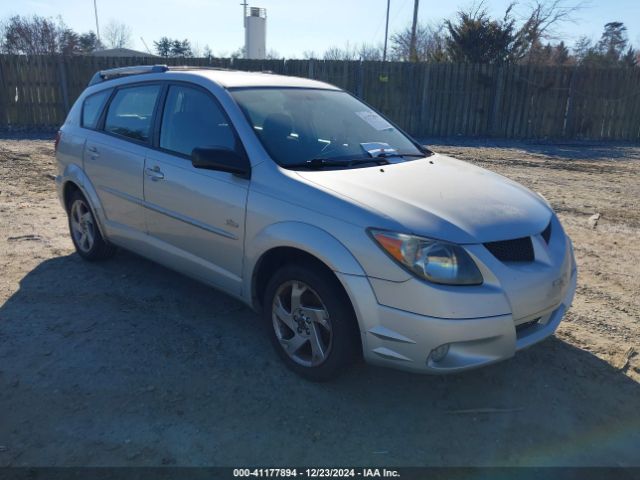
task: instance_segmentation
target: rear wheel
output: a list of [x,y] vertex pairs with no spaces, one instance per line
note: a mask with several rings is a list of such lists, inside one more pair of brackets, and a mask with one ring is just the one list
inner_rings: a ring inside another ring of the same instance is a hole
[[115,252],[115,247],[107,243],[101,234],[92,211],[87,201],[80,191],[76,191],[70,199],[68,215],[71,237],[77,252],[80,256],[87,260],[92,261],[104,260],[112,256]]
[[308,379],[319,381],[330,379],[341,373],[353,360],[357,351],[357,329],[352,309],[348,299],[332,274],[310,266],[284,266],[270,280],[265,293],[263,315],[274,347],[289,368]]

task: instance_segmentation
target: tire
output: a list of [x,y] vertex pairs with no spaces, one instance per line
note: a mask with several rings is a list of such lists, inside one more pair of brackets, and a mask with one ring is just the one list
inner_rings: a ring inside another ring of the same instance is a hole
[[68,207],[68,221],[71,237],[77,252],[83,259],[90,261],[99,261],[107,259],[114,255],[116,248],[108,243],[101,234],[93,213],[88,202],[80,191],[76,191],[71,196]]
[[359,351],[359,335],[356,321],[350,301],[332,273],[311,265],[285,265],[274,274],[268,283],[263,301],[263,320],[274,348],[287,366],[296,373],[307,379],[314,381],[325,381],[338,377],[353,361]]

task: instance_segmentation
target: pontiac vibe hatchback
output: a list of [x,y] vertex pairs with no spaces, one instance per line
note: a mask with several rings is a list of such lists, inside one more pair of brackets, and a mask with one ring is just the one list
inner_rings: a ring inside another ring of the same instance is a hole
[[70,232],[78,254],[89,261],[109,258],[117,247],[130,250],[224,291],[258,310],[277,353],[292,370],[312,380],[331,378],[360,356],[370,363],[430,374],[456,372],[497,362],[553,334],[572,301],[576,285],[576,267],[571,242],[549,204],[541,196],[498,174],[428,150],[370,107],[343,90],[318,81],[270,74],[182,67],[150,66],[108,70],[97,73],[73,106],[56,139],[59,198],[68,213]]

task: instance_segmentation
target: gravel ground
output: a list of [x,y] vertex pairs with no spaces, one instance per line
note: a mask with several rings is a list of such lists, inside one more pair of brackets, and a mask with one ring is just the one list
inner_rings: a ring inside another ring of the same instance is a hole
[[475,142],[437,142],[434,149],[500,172],[542,193],[552,203],[574,241],[579,267],[579,285],[575,302],[556,336],[508,361],[482,370],[446,377],[419,376],[359,364],[333,384],[311,384],[283,369],[259,327],[257,316],[242,304],[198,283],[124,251],[105,264],[88,264],[73,253],[64,213],[55,196],[52,139],[27,137],[0,139],[0,409],[0,465],[92,465],[396,465],[640,465],[640,147],[619,145],[561,146]]

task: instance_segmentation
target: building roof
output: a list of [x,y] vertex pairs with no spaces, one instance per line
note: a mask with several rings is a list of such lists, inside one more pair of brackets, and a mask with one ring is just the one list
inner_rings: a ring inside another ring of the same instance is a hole
[[135,50],[126,48],[116,48],[112,49],[97,50],[91,53],[92,56],[109,57],[138,57],[157,58],[161,58],[156,55],[145,52]]

